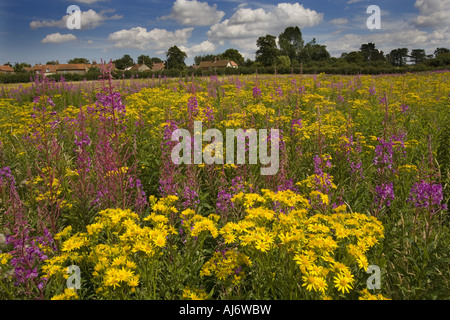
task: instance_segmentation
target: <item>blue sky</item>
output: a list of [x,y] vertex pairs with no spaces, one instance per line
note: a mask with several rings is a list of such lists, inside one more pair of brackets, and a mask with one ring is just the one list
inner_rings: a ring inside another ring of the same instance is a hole
[[[71,58],[82,57],[97,61],[121,58],[125,54],[129,54],[135,59],[142,54],[165,58],[164,52],[175,44],[188,53],[187,65],[192,65],[194,56],[222,52],[229,48],[236,48],[247,58],[254,59],[257,37],[269,34],[277,36],[288,26],[295,25],[301,28],[305,43],[315,38],[318,43],[324,44],[333,56],[359,49],[362,43],[375,42],[377,47],[387,53],[394,48],[424,49],[431,55],[437,47],[450,47],[450,0],[347,0],[253,1],[174,0],[170,1],[154,0],[39,0],[0,0],[0,64],[20,62],[33,64],[55,60],[64,63]],[[68,29],[66,22],[68,16],[66,12],[69,5],[78,5],[82,12],[80,30]],[[368,30],[366,23],[370,15],[366,12],[369,5],[378,5],[381,9],[381,30]]]

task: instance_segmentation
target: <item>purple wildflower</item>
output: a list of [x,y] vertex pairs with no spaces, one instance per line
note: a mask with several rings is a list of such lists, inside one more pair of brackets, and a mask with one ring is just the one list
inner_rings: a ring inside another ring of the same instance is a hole
[[376,146],[375,151],[376,155],[374,159],[374,164],[379,167],[377,169],[380,173],[385,167],[393,172],[395,172],[395,169],[393,167],[394,162],[393,161],[393,148],[394,144],[391,140],[387,142],[383,139],[379,138],[378,139],[379,144]]
[[408,201],[413,203],[414,206],[418,208],[431,208],[435,211],[440,210],[445,210],[447,209],[445,204],[440,204],[443,200],[443,189],[441,184],[438,184],[431,182],[421,181],[414,184],[410,192],[410,197],[409,195]]
[[391,201],[396,199],[395,198],[394,191],[392,182],[388,183],[385,183],[381,185],[375,187],[376,196],[375,197],[375,201],[379,206],[380,209],[384,203],[388,208],[391,204]]
[[188,103],[188,112],[190,116],[190,117],[194,117],[198,115],[198,102],[196,97],[194,96],[192,97],[190,97]]
[[261,97],[262,96],[261,91],[258,87],[253,87],[253,98],[256,99]]
[[402,104],[401,107],[401,112],[404,114],[408,113],[410,111],[410,107],[408,105]]
[[194,190],[193,190],[188,187],[187,186],[184,190],[184,193],[183,198],[186,200],[182,203],[182,207],[185,209],[189,208],[194,209],[198,206],[200,202],[198,193]]

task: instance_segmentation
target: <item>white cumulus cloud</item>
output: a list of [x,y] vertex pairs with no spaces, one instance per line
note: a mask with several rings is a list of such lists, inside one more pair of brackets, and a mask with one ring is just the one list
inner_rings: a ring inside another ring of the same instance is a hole
[[383,50],[386,55],[392,50],[398,48],[419,49],[425,49],[428,54],[433,54],[435,47],[448,47],[450,40],[450,27],[438,29],[430,32],[413,27],[407,22],[402,22],[392,23],[386,22],[380,32],[365,34],[355,34],[351,33],[338,36],[330,36],[324,43],[331,54],[339,56],[343,52],[357,51],[362,44],[371,42],[376,44],[377,49]]
[[338,19],[334,19],[329,22],[336,25],[348,24],[349,22],[349,20],[345,18],[336,18]]
[[177,30],[172,32],[164,29],[160,29],[156,28],[149,31],[145,28],[141,27],[137,27],[130,29],[124,29],[113,33],[108,36],[109,41],[115,42],[114,46],[117,48],[132,48],[145,50],[150,49],[167,49],[174,45],[180,46],[186,44],[192,34],[193,28],[186,28]]
[[201,43],[190,47],[180,46],[179,48],[186,53],[188,57],[193,57],[198,54],[203,53],[214,53],[217,47],[215,44],[209,41],[204,41]]
[[72,34],[66,34],[54,33],[47,35],[43,40],[42,38],[41,43],[52,43],[57,44],[55,43],[60,43],[77,40],[76,36],[75,36]]
[[257,8],[259,9],[240,8],[229,18],[217,24],[213,25],[207,33],[210,41],[223,41],[227,40],[236,45],[247,50],[254,50],[256,47],[256,39],[267,34],[271,34],[276,36],[289,26],[310,27],[319,24],[323,19],[323,14],[310,9],[304,8],[300,3],[279,3],[276,7],[269,9]]
[[450,24],[450,0],[417,0],[414,6],[418,9],[420,14],[415,20],[416,25],[422,27],[448,27]]
[[163,20],[173,19],[183,25],[188,26],[208,26],[220,22],[226,13],[217,9],[217,5],[210,6],[207,2],[200,2],[196,0],[189,1],[187,0],[176,0],[172,7],[170,15],[161,17],[160,19]]
[[[115,20],[123,18],[119,15],[106,16],[108,15],[106,14],[112,10],[101,11],[98,13],[90,8],[88,11],[81,11],[81,29],[92,29],[97,27],[102,24],[107,20]],[[68,13],[59,20],[45,20],[41,21],[35,20],[30,23],[30,28],[34,30],[35,29],[45,27],[50,27],[67,28],[67,20],[70,15]]]

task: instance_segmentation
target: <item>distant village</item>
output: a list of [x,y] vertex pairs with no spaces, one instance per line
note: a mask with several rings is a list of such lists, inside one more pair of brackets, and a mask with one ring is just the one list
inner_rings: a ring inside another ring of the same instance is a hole
[[[33,73],[36,75],[44,75],[46,76],[58,74],[85,74],[92,68],[101,68],[97,63],[93,62],[92,64],[83,63],[71,64],[45,64],[47,65],[37,64],[33,67],[23,67],[23,71]],[[230,60],[215,60],[213,61],[203,61],[198,65],[191,66],[195,69],[208,70],[212,70],[228,68],[238,68],[238,64]],[[117,69],[113,63],[112,69],[119,71],[136,71],[140,72],[149,71],[156,72],[165,70],[166,66],[165,62],[160,62],[156,63],[153,63],[152,68],[144,64],[135,64],[134,66],[128,67],[123,70]],[[0,65],[0,73],[7,74],[14,74],[15,70],[10,65],[6,64],[4,65]]]

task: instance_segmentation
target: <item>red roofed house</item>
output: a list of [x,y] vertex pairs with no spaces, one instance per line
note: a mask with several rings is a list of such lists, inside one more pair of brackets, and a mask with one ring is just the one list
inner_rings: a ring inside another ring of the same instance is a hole
[[147,65],[143,64],[135,64],[134,66],[129,69],[129,70],[134,71],[141,71],[139,72],[151,70]]
[[[97,64],[96,60],[95,62],[94,60],[91,66],[93,68],[101,69],[102,68],[102,64]],[[105,63],[106,66],[109,66],[111,64],[111,71],[117,70],[115,64],[111,62],[111,63]]]
[[11,66],[7,65],[0,65],[0,73],[6,73],[10,74],[14,73],[14,69]]
[[54,74],[56,74],[57,70],[57,65],[35,65],[33,68],[34,71],[36,75],[40,75],[44,74],[46,76]]
[[209,70],[225,68],[238,68],[238,66],[234,61],[228,60],[216,60],[214,61],[203,61],[199,64],[199,68],[203,70]]
[[60,65],[56,65],[56,72],[59,74],[86,74],[91,66],[90,64],[58,64]]
[[54,74],[86,74],[91,67],[91,65],[89,64],[60,64],[56,65],[34,65],[33,70],[37,76],[41,74],[44,73],[45,75],[46,76]]
[[165,69],[165,63],[163,62],[159,62],[161,63],[153,63],[152,70],[154,72],[161,71]]

